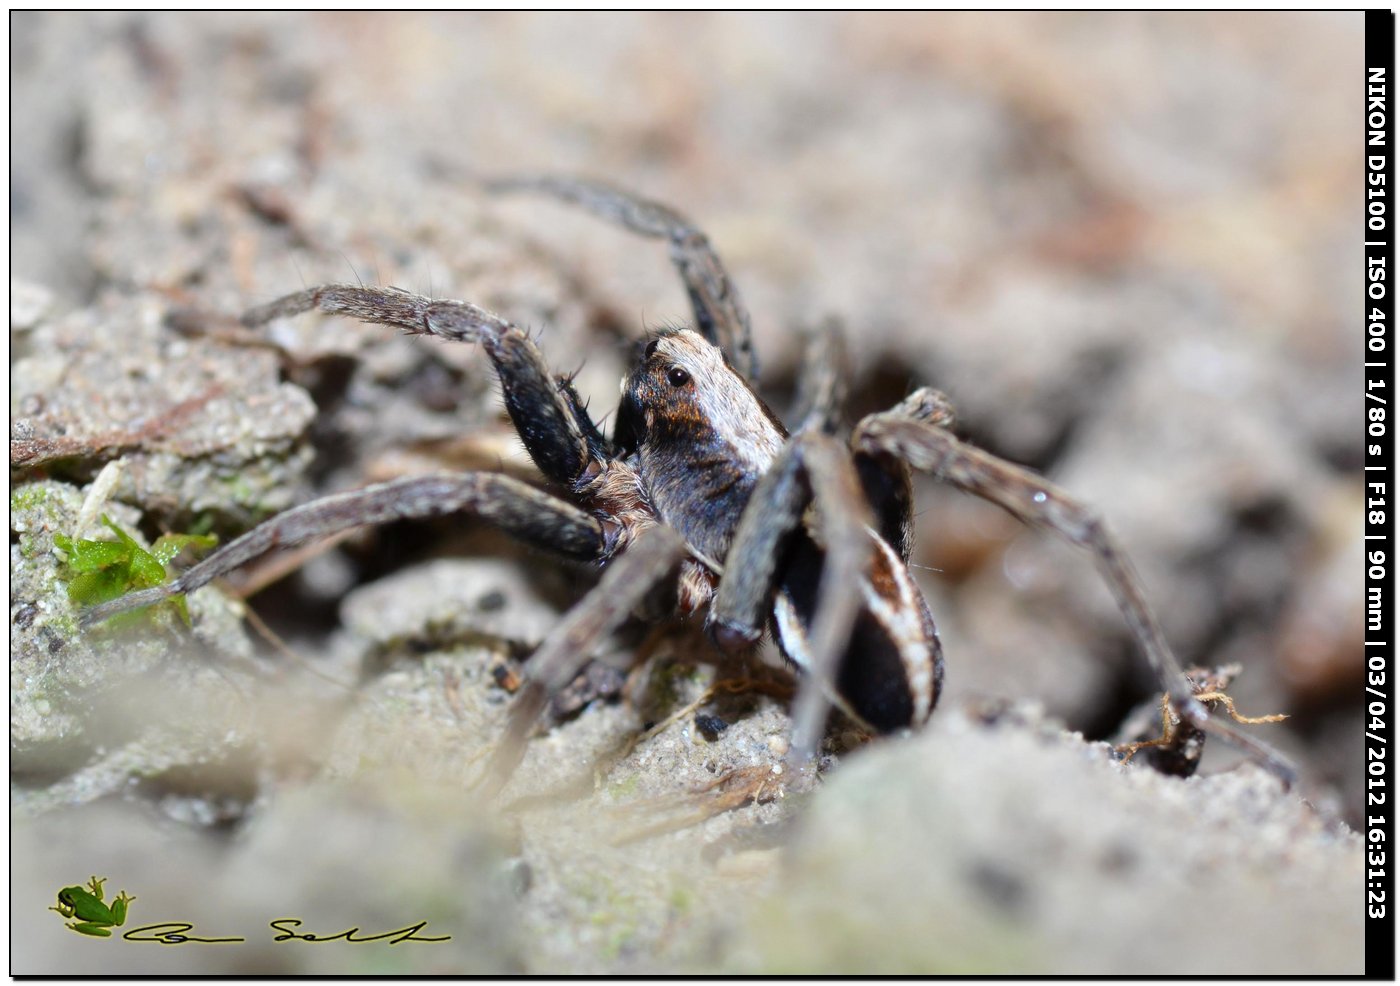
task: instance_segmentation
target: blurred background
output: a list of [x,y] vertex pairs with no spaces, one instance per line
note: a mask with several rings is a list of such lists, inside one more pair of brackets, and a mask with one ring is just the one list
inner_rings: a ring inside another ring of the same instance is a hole
[[[1362,573],[1359,361],[1361,15],[1351,14],[506,15],[12,15],[11,85],[12,439],[140,429],[180,408],[189,436],[254,419],[250,443],[163,435],[134,454],[115,492],[147,534],[203,526],[227,535],[310,494],[416,470],[497,462],[523,470],[479,354],[311,318],[272,328],[279,351],[234,370],[187,366],[198,346],[169,326],[170,311],[193,312],[194,333],[252,354],[224,317],[307,284],[358,279],[478,302],[538,331],[543,352],[607,414],[633,338],[690,313],[663,249],[546,201],[483,197],[471,175],[550,171],[601,177],[679,208],[708,232],[752,311],[765,393],[786,412],[808,327],[833,314],[844,322],[853,353],[852,416],[887,407],[924,382],[948,393],[970,441],[1040,471],[1102,512],[1137,564],[1170,643],[1185,664],[1244,666],[1232,692],[1243,714],[1289,713],[1287,724],[1251,728],[1301,761],[1320,799],[1354,822],[1360,816]],[[943,636],[948,703],[974,696],[1033,700],[1091,738],[1107,738],[1156,689],[1090,560],[988,506],[922,482],[915,561]],[[351,540],[258,595],[255,607],[292,646],[331,652],[348,591],[429,557],[508,552],[499,542],[428,526]],[[24,724],[15,741],[25,792],[64,782],[101,745]],[[104,452],[43,463],[42,475],[83,485],[113,456]],[[546,618],[579,592],[566,577],[544,587]],[[106,372],[124,357],[141,363],[133,376]]]

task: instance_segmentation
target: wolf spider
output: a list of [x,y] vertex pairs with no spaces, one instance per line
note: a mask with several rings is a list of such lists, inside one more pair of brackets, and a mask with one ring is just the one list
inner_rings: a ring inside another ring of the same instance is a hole
[[842,374],[838,346],[829,329],[805,363],[799,388],[802,423],[791,434],[756,393],[749,315],[705,234],[672,209],[597,182],[541,176],[488,183],[491,190],[545,192],[643,236],[665,239],[694,309],[695,328],[664,329],[652,337],[624,382],[612,437],[602,434],[567,376],[553,375],[528,335],[504,318],[466,302],[428,299],[400,289],[333,284],[304,290],[248,311],[241,320],[250,328],[315,309],[445,339],[481,344],[495,367],[508,414],[535,464],[557,493],[491,472],[414,476],[325,497],[287,511],[241,536],[168,583],[93,608],[87,623],[198,588],[273,548],[299,544],[365,525],[457,513],[468,513],[541,550],[601,567],[601,580],[545,638],[533,656],[489,768],[488,786],[498,791],[523,757],[525,739],[550,698],[575,678],[595,647],[661,589],[671,592],[678,617],[706,611],[705,628],[719,649],[731,653],[752,647],[770,627],[783,654],[803,672],[794,705],[790,767],[808,770],[832,705],[877,733],[922,725],[938,700],[943,672],[941,646],[926,603],[907,567],[912,539],[911,467],[999,505],[1029,525],[1050,530],[1091,553],[1168,700],[1185,723],[1227,739],[1288,782],[1294,770],[1279,754],[1207,713],[1163,638],[1132,565],[1097,515],[1039,476],[961,442],[949,429],[954,415],[946,396],[922,387],[889,410],[867,416],[844,438],[838,429]]

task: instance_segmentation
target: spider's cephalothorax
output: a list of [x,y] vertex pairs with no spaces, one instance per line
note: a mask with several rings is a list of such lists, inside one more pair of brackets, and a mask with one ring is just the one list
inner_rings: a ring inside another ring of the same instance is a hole
[[638,233],[666,239],[695,311],[694,329],[666,330],[650,341],[624,383],[613,438],[603,437],[568,378],[553,375],[530,338],[508,320],[465,302],[432,300],[397,289],[336,285],[308,289],[247,312],[242,320],[251,327],[313,309],[399,327],[407,332],[481,344],[496,369],[511,422],[553,493],[494,472],[415,476],[323,498],[280,514],[224,547],[170,582],[92,608],[85,623],[195,589],[267,551],[390,520],[458,513],[473,515],[538,548],[603,566],[601,581],[553,629],[534,654],[491,767],[492,787],[505,783],[523,753],[524,740],[551,696],[572,681],[601,640],[670,583],[681,616],[703,611],[711,638],[726,651],[752,646],[770,627],[783,652],[804,671],[795,703],[791,758],[801,766],[811,760],[832,703],[879,732],[922,724],[938,699],[943,660],[929,610],[907,567],[912,529],[910,467],[1000,505],[1027,523],[1058,533],[1091,553],[1174,708],[1191,726],[1225,736],[1286,779],[1293,770],[1279,755],[1207,714],[1163,639],[1132,566],[1095,514],[1040,477],[967,445],[947,430],[953,418],[946,397],[924,387],[889,410],[865,417],[843,439],[837,426],[843,375],[837,336],[827,332],[805,367],[799,390],[803,414],[791,435],[757,395],[748,314],[705,235],[674,211],[600,183],[556,177],[492,182],[495,191],[528,190],[563,198]]
[[[677,530],[695,552],[722,563],[727,557],[741,517],[760,479],[768,473],[789,439],[787,430],[747,383],[725,360],[722,351],[691,330],[665,333],[648,344],[639,365],[624,383],[614,442],[636,474],[659,520]],[[883,732],[924,722],[934,706],[942,676],[941,650],[927,606],[901,555],[867,525],[869,567],[842,591],[858,594],[860,605],[833,682],[844,709],[872,727]],[[812,666],[811,631],[815,619],[824,553],[804,524],[795,526],[780,543],[772,611],[775,636],[785,655],[804,669]],[[736,625],[714,613],[708,627],[719,646],[732,650],[757,642],[756,628]],[[907,521],[908,499],[884,497],[892,525],[902,530]]]
[[676,529],[694,549],[715,560],[724,559],[741,515],[759,478],[768,470],[789,435],[779,421],[745,381],[725,361],[722,351],[691,330],[669,331],[648,343],[637,366],[623,383],[614,440],[623,455],[633,462],[650,500],[662,519]]

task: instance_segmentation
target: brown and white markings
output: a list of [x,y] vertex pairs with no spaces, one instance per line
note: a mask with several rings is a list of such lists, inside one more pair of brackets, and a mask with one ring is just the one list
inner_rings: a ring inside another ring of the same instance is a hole
[[1193,728],[1225,737],[1287,781],[1294,775],[1286,759],[1207,712],[1168,648],[1129,561],[1095,514],[1035,474],[964,444],[951,433],[951,404],[937,391],[921,388],[890,410],[867,416],[845,437],[838,427],[844,372],[838,335],[828,328],[812,347],[800,384],[801,422],[791,434],[758,395],[748,312],[704,234],[675,211],[600,183],[558,177],[493,182],[493,190],[546,192],[643,235],[664,239],[693,304],[695,328],[665,330],[650,340],[625,381],[612,437],[602,434],[567,377],[553,375],[530,338],[506,319],[463,301],[437,301],[393,288],[329,285],[305,290],[247,312],[243,324],[257,326],[314,309],[482,346],[495,368],[509,415],[528,453],[552,488],[549,493],[500,474],[475,472],[400,479],[306,503],[264,523],[164,585],[92,608],[87,623],[196,588],[268,551],[391,520],[465,512],[541,549],[602,567],[600,583],[552,629],[531,659],[490,767],[488,786],[503,786],[523,755],[524,742],[551,696],[568,685],[600,642],[665,587],[673,587],[677,617],[703,612],[710,637],[726,652],[750,648],[771,628],[782,652],[804,672],[795,702],[791,767],[809,767],[832,704],[878,733],[922,725],[938,701],[944,662],[931,614],[907,566],[912,538],[910,467],[1005,508],[1028,524],[1053,531],[1091,553],[1178,717]]

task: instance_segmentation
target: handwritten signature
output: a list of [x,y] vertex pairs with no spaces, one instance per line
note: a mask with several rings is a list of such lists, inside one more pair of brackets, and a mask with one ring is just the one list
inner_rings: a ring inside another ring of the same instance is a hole
[[[358,926],[330,935],[321,935],[295,930],[305,922],[295,918],[280,918],[269,922],[269,927],[279,933],[271,939],[276,942],[291,940],[319,943],[338,941],[357,944],[381,941],[394,945],[409,941],[422,942],[440,942],[450,940],[451,936],[419,936],[429,922],[425,921],[372,935],[364,935]],[[247,940],[242,937],[206,937],[190,934],[195,925],[187,922],[163,922],[144,926],[127,931],[122,937],[128,941],[157,943],[163,945],[240,943]]]

